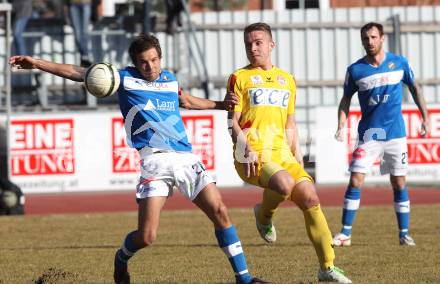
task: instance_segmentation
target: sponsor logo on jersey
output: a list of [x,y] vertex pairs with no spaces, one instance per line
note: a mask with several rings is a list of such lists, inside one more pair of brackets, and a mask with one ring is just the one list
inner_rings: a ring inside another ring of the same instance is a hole
[[177,81],[166,82],[150,81],[143,80],[138,78],[128,77],[124,77],[124,80],[123,85],[125,90],[139,90],[155,92],[178,92],[178,85]]
[[280,75],[278,75],[277,78],[278,83],[282,86],[285,86],[286,85],[286,81],[284,77]]
[[275,81],[271,78],[273,77],[266,77],[266,83],[272,83]]
[[394,62],[390,62],[388,63],[388,67],[390,70],[394,70],[396,67],[395,63]]
[[147,103],[143,109],[144,110],[148,110],[146,111],[151,110],[155,110],[156,108],[155,106],[150,99],[147,101]]
[[144,110],[148,110],[146,111],[152,110],[171,111],[175,111],[175,101],[165,101],[158,99],[152,99],[154,100],[148,99],[147,103],[146,104],[143,109]]
[[252,88],[248,90],[248,94],[250,99],[250,106],[275,106],[285,108],[287,108],[290,96],[290,91],[282,89],[264,88]]
[[376,104],[382,103],[386,103],[388,100],[390,96],[389,94],[386,94],[382,95],[377,95],[373,96],[373,94],[369,99],[368,105],[371,106],[378,105]]
[[261,85],[263,84],[263,80],[261,76],[259,75],[254,75],[256,76],[251,76],[251,80],[254,86],[257,85]]
[[377,105],[378,103],[372,98],[374,97],[370,97],[368,104],[370,106]]
[[370,90],[374,88],[375,88],[387,85],[395,85],[401,82],[402,79],[404,74],[403,70],[398,70],[396,71],[388,72],[375,74],[370,76],[365,77],[356,81],[356,85],[357,84],[359,88],[359,92]]

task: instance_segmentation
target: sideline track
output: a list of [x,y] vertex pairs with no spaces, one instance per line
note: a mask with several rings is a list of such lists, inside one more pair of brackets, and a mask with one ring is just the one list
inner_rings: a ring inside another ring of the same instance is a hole
[[[64,214],[75,213],[96,213],[137,211],[137,205],[135,199],[134,191],[108,191],[106,192],[57,193],[51,194],[26,194],[25,213],[27,215]],[[242,187],[240,188],[221,188],[220,190],[224,201],[228,208],[251,208],[261,200],[262,189],[254,187]],[[362,189],[362,205],[393,205],[393,196],[391,188],[384,186],[379,187],[371,187]],[[440,188],[409,187],[410,200],[412,205],[419,204],[436,204],[440,203]],[[317,190],[322,206],[342,206],[345,190],[345,186],[317,186]],[[184,198],[179,192],[175,192],[165,205],[164,210],[183,210],[196,209],[196,206]],[[283,207],[293,206],[293,202],[285,202]]]

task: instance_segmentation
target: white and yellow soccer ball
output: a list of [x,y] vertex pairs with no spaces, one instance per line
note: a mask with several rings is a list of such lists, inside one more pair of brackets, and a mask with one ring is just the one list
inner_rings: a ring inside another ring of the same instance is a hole
[[120,83],[120,77],[118,71],[114,65],[107,63],[102,62],[91,65],[86,72],[84,81],[87,91],[94,96],[98,98],[102,98],[110,96],[116,93]]

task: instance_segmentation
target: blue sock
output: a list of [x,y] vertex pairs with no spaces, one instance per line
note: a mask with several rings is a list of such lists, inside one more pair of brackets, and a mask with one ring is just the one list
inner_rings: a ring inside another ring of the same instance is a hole
[[115,265],[119,267],[126,267],[127,265],[128,260],[140,249],[135,245],[133,241],[133,238],[134,234],[138,231],[133,231],[128,234],[127,235],[122,246],[121,247],[116,253],[115,258]]
[[227,256],[235,274],[236,282],[246,284],[252,280],[252,276],[248,272],[246,260],[242,248],[240,240],[237,234],[235,226],[232,225],[231,227],[225,229],[219,230],[215,229],[215,235],[218,241],[219,245]]
[[345,193],[342,220],[343,227],[341,231],[341,233],[342,233],[348,236],[351,235],[352,227],[353,222],[355,218],[357,210],[359,209],[360,202],[361,192],[359,188],[352,187],[348,187]]
[[409,223],[410,215],[410,202],[409,200],[408,189],[405,187],[401,189],[393,189],[394,191],[394,204],[399,230],[399,238],[401,238],[408,234]]

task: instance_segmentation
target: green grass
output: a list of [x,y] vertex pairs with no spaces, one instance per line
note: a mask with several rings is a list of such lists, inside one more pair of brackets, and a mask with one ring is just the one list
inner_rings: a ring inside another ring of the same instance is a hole
[[[106,214],[0,217],[0,283],[112,283],[113,256],[126,234],[136,226],[136,213],[115,214]],[[411,233],[417,243],[417,247],[399,247],[398,242],[395,215],[391,205],[383,207],[362,207],[354,226],[353,246],[348,248],[336,248],[336,265],[344,269],[354,283],[440,283],[440,206],[412,206]],[[234,279],[225,256],[217,246],[212,227],[204,215],[197,211],[164,211],[162,216],[158,239],[152,247],[140,251],[130,262],[130,267],[133,283],[233,283]],[[250,271],[274,283],[316,283],[318,264],[314,251],[306,235],[302,213],[297,208],[282,208],[274,219],[279,238],[276,244],[269,246],[263,242],[256,231],[251,208],[245,210],[233,209],[230,213],[238,229],[247,257]],[[333,232],[339,231],[340,208],[326,207],[324,211]]]

